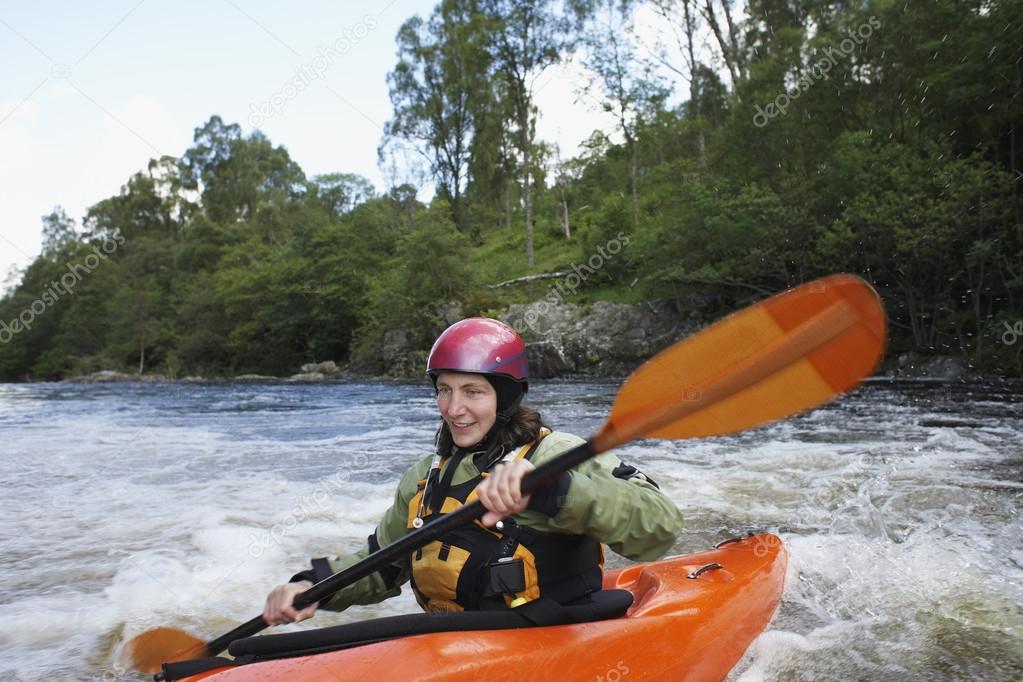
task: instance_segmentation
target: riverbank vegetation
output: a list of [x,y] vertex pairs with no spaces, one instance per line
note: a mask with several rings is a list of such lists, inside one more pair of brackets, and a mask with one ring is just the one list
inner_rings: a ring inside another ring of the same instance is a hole
[[[742,15],[729,0],[553,3],[504,0],[442,0],[429,16],[409,18],[397,36],[398,60],[388,77],[394,113],[379,148],[390,186],[379,188],[345,171],[309,177],[280,143],[214,115],[196,130],[193,144],[178,157],[155,158],[115,195],[95,203],[80,223],[57,209],[44,219],[43,253],[11,282],[0,304],[0,380],[50,379],[107,369],[183,374],[289,374],[303,363],[331,360],[375,367],[386,332],[402,328],[416,348],[426,348],[443,323],[437,306],[457,300],[468,315],[549,296],[559,279],[525,279],[534,274],[574,272],[573,286],[556,289],[565,300],[633,302],[712,291],[722,311],[823,274],[854,271],[876,284],[891,317],[891,353],[961,356],[984,373],[1023,375],[1023,130],[1023,4],[1006,0],[938,0],[920,3],[751,0]],[[585,67],[593,83],[589,92],[617,122],[614,130],[593,133],[579,155],[570,158],[536,134],[535,77],[568,58]],[[645,44],[636,16],[660,22],[678,42],[674,47]]]

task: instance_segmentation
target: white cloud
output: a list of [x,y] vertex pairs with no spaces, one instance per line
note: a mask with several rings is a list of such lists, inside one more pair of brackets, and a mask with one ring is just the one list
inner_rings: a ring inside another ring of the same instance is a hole
[[131,174],[145,166],[149,159],[163,155],[177,156],[183,152],[190,140],[191,127],[174,119],[157,97],[143,95],[133,95],[118,103],[102,116],[102,131],[98,146],[113,159],[103,164],[113,172],[121,172],[121,183],[125,182]]
[[600,108],[599,95],[581,94],[582,89],[591,77],[584,67],[574,61],[549,67],[540,77],[534,88],[534,100],[540,113],[537,125],[538,138],[542,140],[557,141],[563,160],[580,154],[580,144],[589,138],[593,131],[599,129],[610,134],[614,140],[615,123],[612,116]]
[[53,88],[50,83],[0,126],[0,144],[5,160],[0,173],[0,279],[13,264],[23,269],[39,253],[41,242],[41,217],[60,204],[73,219],[80,220],[90,205],[116,193],[134,173],[145,168],[149,159],[164,154],[179,155],[190,142],[191,127],[175,120],[159,98],[146,95],[131,95],[107,104],[94,97],[92,102],[66,82],[57,82]]
[[33,133],[41,110],[39,104],[33,100],[8,100],[0,103],[0,118],[6,116],[0,126],[0,148],[5,160],[0,166],[0,205],[4,206],[3,219],[0,223],[0,278],[5,277],[8,269],[13,265],[23,269],[39,251],[39,218],[25,203],[22,182],[26,168],[35,156]]
[[3,121],[3,125],[0,129],[0,135],[2,135],[4,128],[21,124],[25,124],[38,117],[40,110],[39,106],[33,99],[23,100],[10,99],[0,103],[0,117]]

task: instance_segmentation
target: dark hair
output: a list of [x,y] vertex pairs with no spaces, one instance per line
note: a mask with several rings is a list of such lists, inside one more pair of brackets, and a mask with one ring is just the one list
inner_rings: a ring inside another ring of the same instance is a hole
[[[539,436],[541,428],[548,427],[539,412],[527,407],[520,406],[507,424],[495,426],[499,429],[497,437],[503,453],[507,454],[522,445],[532,442]],[[452,437],[446,423],[442,419],[436,438],[437,452],[446,454],[450,451],[454,444]]]

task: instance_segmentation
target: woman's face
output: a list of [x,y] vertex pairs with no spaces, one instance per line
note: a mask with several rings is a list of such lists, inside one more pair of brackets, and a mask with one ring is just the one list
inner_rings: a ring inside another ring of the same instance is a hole
[[493,387],[481,374],[447,372],[437,375],[437,401],[440,412],[451,433],[455,444],[460,447],[469,447],[481,441],[495,423],[497,412],[497,394]]

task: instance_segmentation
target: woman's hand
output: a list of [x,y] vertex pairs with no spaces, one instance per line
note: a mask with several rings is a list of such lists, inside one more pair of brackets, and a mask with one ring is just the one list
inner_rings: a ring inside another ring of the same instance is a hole
[[487,510],[481,521],[485,526],[492,527],[499,521],[525,510],[531,497],[521,493],[521,481],[524,476],[535,468],[528,460],[521,459],[497,464],[490,473],[476,488],[477,496]]
[[310,581],[300,581],[277,586],[273,589],[267,598],[263,614],[264,621],[270,625],[276,625],[302,621],[312,617],[318,608],[318,602],[299,610],[294,609],[293,602],[295,596],[314,586]]

